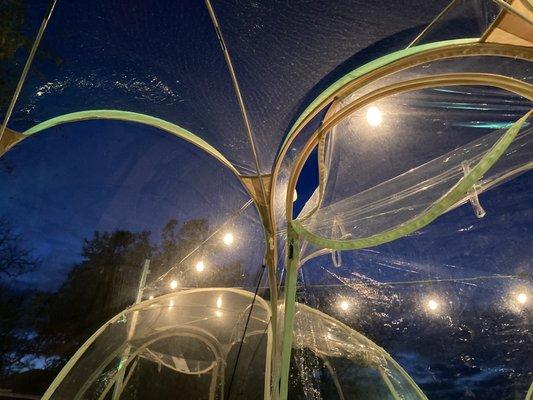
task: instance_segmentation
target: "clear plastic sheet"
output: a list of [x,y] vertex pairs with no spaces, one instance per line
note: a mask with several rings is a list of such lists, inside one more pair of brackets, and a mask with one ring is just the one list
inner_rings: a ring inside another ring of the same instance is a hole
[[[503,131],[496,131],[416,168],[410,170],[399,176],[355,195],[322,207],[308,219],[304,220],[303,224],[307,229],[316,234],[337,239],[348,239],[370,236],[401,224],[421,213],[435,202],[455,185],[481,158],[502,135]],[[458,205],[469,200],[476,201],[475,197],[482,192],[511,178],[515,175],[526,172],[533,167],[531,160],[533,155],[533,129],[525,128],[497,163],[475,187],[475,191],[465,195]]]
[[[270,308],[264,300],[256,298],[250,311],[253,293],[232,289],[195,289],[167,295],[138,304],[113,318],[103,326],[84,344],[57,378],[42,399],[93,399],[106,398],[106,394],[118,390],[122,398],[143,398],[149,397],[166,398],[171,393],[179,392],[181,396],[198,399],[243,398],[260,398],[269,387],[269,350],[272,338],[269,328]],[[238,365],[235,365],[235,354],[243,338],[244,343]],[[159,371],[159,379],[147,379],[152,373]],[[166,357],[181,368],[172,368],[172,364],[163,362]]]
[[[391,243],[363,250],[342,252],[341,263],[336,265],[329,254],[309,259],[300,270],[298,296],[300,302],[338,319],[382,346],[407,372],[430,399],[524,399],[531,382],[530,355],[533,350],[530,301],[533,294],[529,265],[533,254],[530,244],[532,216],[530,208],[532,198],[531,171],[480,195],[480,202],[486,211],[484,218],[477,218],[470,204],[465,204],[446,214],[420,231]],[[312,372],[308,370],[306,379],[311,379]]]
[[[326,161],[327,178],[318,211],[310,216],[306,215],[298,217],[308,230],[321,236],[336,239],[352,239],[371,236],[403,223],[422,212],[446,193],[488,152],[505,131],[496,127],[507,128],[529,110],[528,101],[499,90],[484,88],[464,88],[459,86],[448,89],[435,89],[416,91],[380,100],[356,112],[336,126],[332,132]],[[531,167],[531,131],[527,121],[517,137],[500,159],[486,174],[476,189],[480,191]],[[379,120],[372,120],[372,111]]]
[[[13,315],[7,314],[1,323],[6,330],[0,351],[3,360],[9,360],[0,377],[3,387],[26,394],[41,395],[59,370],[75,351],[100,325],[119,311],[134,303],[139,290],[145,260],[149,259],[149,271],[142,289],[143,300],[193,287],[238,287],[254,291],[262,274],[265,239],[258,212],[237,177],[213,157],[182,140],[153,128],[122,122],[89,121],[56,127],[30,137],[8,152],[0,161],[1,223],[2,232],[8,232],[14,246],[10,250],[26,263],[18,270],[14,264],[0,274],[1,307],[13,310]],[[1,247],[2,267],[7,259],[6,247]]]

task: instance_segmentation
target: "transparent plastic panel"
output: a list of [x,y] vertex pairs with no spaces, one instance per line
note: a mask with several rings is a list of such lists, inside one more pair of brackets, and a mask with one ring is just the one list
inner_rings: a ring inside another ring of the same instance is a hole
[[[58,2],[42,40],[39,50],[49,56],[35,59],[11,119],[9,127],[17,131],[24,131],[41,122],[68,113],[98,109],[115,109],[149,115],[177,124],[195,133],[217,148],[246,174],[255,170],[252,154],[221,47],[204,3],[196,1],[164,2],[152,1],[134,2],[114,0],[91,2]],[[36,2],[48,4],[47,0]]]
[[269,350],[272,336],[269,327],[270,310],[268,304],[259,297],[254,298],[253,293],[234,289],[193,289],[163,296],[141,303],[117,316],[100,328],[97,335],[89,340],[76,354],[60,374],[44,398],[56,399],[92,399],[107,398],[105,393],[118,393],[120,399],[151,398],[165,399],[175,398],[177,393],[185,398],[206,399],[241,398],[264,398],[265,385],[269,386]]
[[441,74],[460,73],[485,73],[501,75],[514,78],[522,81],[531,83],[532,79],[532,71],[533,67],[530,61],[510,56],[505,57],[501,56],[489,55],[482,56],[476,55],[462,56],[459,54],[453,57],[444,58],[426,62],[421,62],[417,65],[402,69],[398,71],[377,79],[372,80],[361,87],[359,87],[342,100],[342,104],[348,104],[354,100],[374,90],[396,83],[412,79],[437,75]]
[[295,319],[295,330],[291,386],[292,393],[289,393],[289,398],[306,399],[395,399],[424,399],[425,397],[403,370],[384,350],[365,337],[334,318],[302,304],[298,304]]
[[[43,1],[38,4],[32,2],[31,6],[24,1],[18,0],[4,3],[0,11],[0,18],[2,25],[0,32],[0,77],[0,118],[3,121],[6,110],[12,98],[21,73],[47,8],[47,3]],[[36,59],[41,60],[47,59],[50,55],[41,50],[36,53]]]
[[383,347],[408,373],[430,399],[524,399],[531,383],[530,355],[533,351],[531,297],[533,293],[530,276],[532,226],[531,199],[533,189],[530,171],[480,195],[479,200],[487,214],[479,219],[467,203],[446,214],[418,232],[388,244],[357,251],[336,252],[340,263],[334,263],[330,253],[307,261],[300,270],[298,301],[334,317]]
[[238,287],[254,292],[263,273],[264,234],[257,210],[236,176],[216,159],[192,145],[167,133],[137,124],[118,122],[88,121],[56,127],[27,138],[0,159],[0,238],[0,306],[10,312],[2,315],[3,333],[0,350],[2,387],[21,394],[41,395],[57,373],[78,347],[108,319],[136,301],[192,288],[211,287]]
[[219,0],[212,3],[219,17],[221,28],[234,63],[245,102],[248,106],[261,157],[262,165],[272,165],[277,149],[291,125],[310,102],[323,90],[341,76],[359,66],[380,56],[403,48],[447,5],[448,1],[415,1],[407,5],[381,1],[341,0],[333,1],[244,2],[236,0]]
[[494,1],[490,0],[456,0],[446,13],[420,37],[416,44],[422,44],[445,40],[461,38],[477,38],[482,37],[485,32],[496,18],[500,9]]
[[[357,111],[334,128],[331,143],[327,182],[320,208],[310,218],[300,217],[304,226],[313,233],[333,239],[352,239],[371,236],[404,223],[423,212],[444,195],[474,167],[513,123],[529,111],[530,103],[521,97],[496,89],[480,87],[457,87],[421,90],[388,97]],[[532,141],[530,123],[526,122],[514,141],[476,187],[479,192],[531,167]]]

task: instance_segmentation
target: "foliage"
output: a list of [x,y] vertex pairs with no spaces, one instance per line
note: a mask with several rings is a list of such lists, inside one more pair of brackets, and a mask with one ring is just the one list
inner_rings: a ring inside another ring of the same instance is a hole
[[32,257],[27,249],[23,246],[21,238],[14,231],[12,227],[6,219],[0,217],[0,374],[8,372],[14,368],[20,368],[24,366],[24,357],[30,350],[32,343],[22,329],[28,325],[27,315],[23,311],[26,305],[23,293],[10,289],[9,283],[19,275],[34,269],[38,261]]

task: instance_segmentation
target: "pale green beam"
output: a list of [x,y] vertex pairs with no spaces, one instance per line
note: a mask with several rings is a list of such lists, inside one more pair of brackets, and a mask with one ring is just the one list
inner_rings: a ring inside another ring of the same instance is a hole
[[494,164],[502,155],[516,137],[533,110],[525,115],[513,124],[471,170],[448,192],[422,213],[407,221],[392,228],[368,237],[349,240],[338,240],[321,237],[306,230],[299,220],[294,220],[290,223],[300,239],[304,239],[317,246],[337,250],[351,250],[372,247],[398,239],[416,231],[424,227],[443,214],[461,199]]
[[409,56],[429,50],[454,45],[460,45],[476,43],[480,40],[477,38],[469,38],[465,39],[457,39],[430,43],[407,48],[396,52],[385,55],[354,70],[345,75],[336,81],[319,95],[303,112],[293,125],[286,137],[281,147],[282,149],[292,136],[297,126],[323,101],[340,88],[346,85],[352,81],[364,75],[384,66]]
[[161,119],[147,115],[138,113],[118,110],[111,110],[103,109],[101,110],[89,110],[65,114],[42,122],[23,132],[24,135],[28,136],[61,124],[69,123],[87,120],[103,119],[108,120],[116,120],[139,123],[157,128],[172,134],[185,140],[195,145],[210,154],[221,162],[237,175],[239,175],[238,171],[228,159],[215,148],[205,141],[191,132],[177,125]]
[[289,375],[293,336],[295,308],[296,302],[296,290],[297,276],[299,261],[300,244],[297,236],[289,226],[287,242],[288,253],[287,258],[286,291],[285,295],[283,336],[282,343],[282,352],[280,377],[280,399],[284,400],[287,399],[288,393]]

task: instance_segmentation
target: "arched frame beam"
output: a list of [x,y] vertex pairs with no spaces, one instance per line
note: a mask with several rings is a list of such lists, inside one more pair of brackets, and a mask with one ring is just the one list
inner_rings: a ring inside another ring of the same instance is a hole
[[[139,113],[119,110],[105,109],[95,109],[61,115],[47,120],[38,124],[23,132],[24,138],[16,143],[18,144],[26,138],[30,136],[56,126],[64,124],[90,120],[113,120],[138,123],[145,125],[154,127],[178,137],[190,143],[204,151],[216,159],[234,174],[246,191],[252,200],[260,217],[261,213],[260,207],[255,196],[244,183],[243,178],[231,162],[213,146],[193,133],[177,125],[162,119]],[[273,258],[273,253],[270,248],[271,242],[267,227],[263,223],[263,229],[265,248],[265,258],[269,268],[269,284],[271,295],[272,310],[277,311],[277,291],[276,276],[274,271],[275,263],[271,258]],[[271,322],[275,331],[277,317],[274,314]],[[7,150],[13,149],[14,145]]]
[[216,149],[208,143],[193,133],[177,125],[161,119],[147,115],[138,113],[119,110],[99,109],[94,110],[89,110],[61,115],[42,122],[23,132],[23,136],[27,137],[47,129],[63,124],[91,120],[113,120],[139,123],[144,125],[151,126],[172,134],[200,148],[215,158],[236,175],[240,179],[239,173],[230,161]]
[[[129,313],[146,309],[169,300],[187,296],[191,294],[200,293],[215,292],[234,293],[253,300],[254,294],[245,290],[230,288],[199,288],[197,289],[192,289],[177,293],[172,293],[149,300],[144,301],[133,306],[125,311],[118,314],[100,327],[76,352],[65,365],[44,394],[42,400],[50,399],[61,383],[67,375],[90,347],[105,330],[108,326],[117,322],[122,317],[125,312]],[[268,374],[270,374],[270,354],[272,338],[272,332],[271,327],[268,322],[272,316],[269,304],[261,297],[257,295],[256,300],[263,308],[266,312],[267,335],[268,339],[267,350],[267,359],[265,365]]]
[[[478,38],[473,39],[459,39],[437,42],[410,47],[381,57],[354,70],[336,81],[319,95],[303,112],[290,129],[280,149],[273,166],[270,191],[270,203],[274,205],[276,193],[276,185],[283,161],[291,145],[308,123],[330,104],[333,100],[341,100],[366,85],[377,80],[395,73],[430,62],[453,58],[479,56],[494,56],[520,59],[529,61],[533,59],[533,48],[522,47],[488,43],[480,43]],[[276,226],[275,215],[271,214],[271,224],[276,232]]]
[[[484,173],[493,165],[511,143],[531,112],[529,112],[508,130],[485,155],[474,168],[447,193],[424,212],[404,223],[372,236],[350,240],[335,240],[318,236],[306,230],[300,222],[291,218],[293,211],[293,202],[286,201],[286,209],[287,217],[291,219],[290,223],[298,236],[318,246],[338,250],[358,249],[374,246],[397,239],[421,228],[434,220],[464,196],[464,192],[479,180]],[[294,190],[302,169],[308,157],[316,146],[321,135],[331,132],[332,128],[346,119],[358,110],[378,100],[397,94],[418,90],[437,87],[466,85],[464,86],[487,86],[494,87],[508,91],[533,101],[533,85],[511,78],[498,75],[479,73],[464,73],[462,74],[449,74],[424,77],[401,82],[378,89],[357,99],[339,111],[315,131],[304,147],[291,172],[288,185],[288,194]]]

